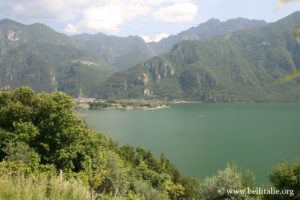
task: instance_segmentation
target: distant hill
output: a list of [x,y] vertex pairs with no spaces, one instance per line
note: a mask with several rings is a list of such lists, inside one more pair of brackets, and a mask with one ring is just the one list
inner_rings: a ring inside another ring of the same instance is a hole
[[230,19],[222,23],[219,19],[212,18],[206,22],[198,25],[197,27],[193,27],[176,35],[172,35],[168,37],[163,39],[157,43],[152,43],[152,45],[157,47],[157,49],[162,51],[159,53],[163,53],[170,50],[175,44],[183,40],[204,40],[212,38],[221,35],[226,34],[240,30],[248,28],[257,27],[263,26],[267,24],[264,20],[253,20],[242,18]]
[[116,71],[127,69],[154,56],[158,55],[154,49],[141,38],[137,36],[121,37],[114,36],[110,36],[100,33],[94,35],[88,34],[84,34],[72,36],[72,39],[78,48],[82,49],[91,55],[107,64],[112,66]]
[[191,28],[176,35],[172,35],[158,42],[153,42],[147,43],[141,38],[137,36],[122,37],[110,36],[100,33],[94,35],[84,34],[72,36],[72,38],[77,46],[95,57],[112,66],[117,70],[123,70],[131,67],[152,57],[159,55],[168,51],[178,42],[184,40],[189,40],[193,39],[202,40],[214,37],[220,35],[251,27],[255,27],[265,25],[266,22],[259,20],[253,20],[238,18],[222,22],[216,19],[212,19],[195,27]]
[[[280,99],[284,96],[289,98],[289,90],[295,90],[297,84],[287,83],[291,86],[275,86],[279,89],[271,90],[265,87],[272,87],[268,83],[273,81],[278,77],[294,70],[299,66],[299,48],[295,43],[291,35],[293,26],[299,26],[292,23],[300,14],[296,13],[284,19],[272,24],[268,24],[263,21],[239,18],[221,22],[216,19],[212,19],[200,25],[164,39],[159,42],[146,43],[143,39],[137,36],[122,37],[110,36],[99,33],[94,35],[86,34],[71,36],[59,33],[42,24],[24,25],[14,21],[6,19],[0,21],[0,89],[8,85],[14,88],[25,85],[31,86],[37,91],[63,91],[73,96],[99,96],[105,98],[132,98],[141,97],[200,100],[205,101],[241,101],[249,98],[256,100]],[[109,77],[114,71],[119,71]],[[155,57],[167,51],[161,56]],[[270,95],[268,91],[272,91]]]
[[99,33],[94,35],[86,34],[78,35],[70,37],[64,34],[58,33],[43,24],[39,24],[25,25],[8,19],[0,20],[0,89],[8,85],[14,88],[26,85],[31,87],[37,91],[53,91],[58,90],[63,91],[73,96],[94,96],[98,93],[101,83],[105,80],[115,71],[127,69],[150,58],[170,50],[173,45],[180,40],[191,39],[206,39],[223,33],[227,33],[251,26],[261,26],[265,22],[259,21],[242,19],[236,19],[223,22],[212,20],[183,32],[175,36],[171,36],[158,43],[147,43],[141,38],[137,36],[121,37],[109,36]]
[[58,33],[43,24],[33,24],[27,26],[8,19],[0,20],[0,89],[8,85],[14,88],[26,85],[31,87],[38,91],[50,91],[59,90],[64,91],[73,96],[84,95],[91,95],[95,87],[98,87],[103,80],[112,73],[112,69],[106,64],[83,51],[77,48],[72,39],[64,34]]
[[[296,42],[293,36],[293,30],[300,27],[300,12],[296,12],[285,18],[274,23],[258,27],[254,27],[226,34],[206,40],[192,40],[182,41],[173,46],[171,51],[160,56],[155,57],[132,68],[126,71],[113,74],[103,85],[98,91],[100,96],[104,98],[138,98],[142,97],[175,99],[198,100],[205,102],[224,102],[247,101],[300,101],[300,80],[296,79],[292,81],[283,83],[276,83],[276,80],[280,77],[300,69],[300,44]],[[207,23],[220,23],[214,20]]]

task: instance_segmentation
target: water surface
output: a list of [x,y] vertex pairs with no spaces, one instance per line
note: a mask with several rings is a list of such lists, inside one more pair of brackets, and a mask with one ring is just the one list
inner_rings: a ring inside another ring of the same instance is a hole
[[255,173],[257,184],[264,184],[268,182],[268,174],[270,173],[272,165],[284,160],[294,160],[300,157],[300,104],[271,103],[267,104],[251,104],[247,103],[239,104],[205,104],[196,103],[192,104],[173,104],[171,108],[158,110],[146,111],[141,110],[125,111],[112,110],[106,111],[81,111],[89,127],[101,131],[121,144],[130,144],[136,146],[141,146],[152,151],[158,156],[163,153],[175,164],[184,175],[191,176],[196,176],[202,178],[212,175],[218,170],[224,168],[228,162],[235,162],[239,167],[249,169]]

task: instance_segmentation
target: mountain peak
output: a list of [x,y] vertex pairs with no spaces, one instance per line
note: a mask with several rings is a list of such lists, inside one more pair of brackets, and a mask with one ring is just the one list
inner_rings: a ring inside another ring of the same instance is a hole
[[220,20],[216,18],[212,18],[207,21],[204,23],[220,23]]
[[241,17],[237,17],[239,18],[229,19],[225,22],[241,22],[239,23],[245,22],[243,23],[252,22],[256,22],[267,23],[263,20],[251,19]]
[[18,26],[22,27],[25,26],[25,25],[10,19],[6,18],[1,20],[0,21],[0,25],[3,26],[3,25],[10,26]]
[[291,14],[286,17],[293,16],[300,16],[300,11],[296,11]]
[[41,23],[35,23],[28,25],[28,27],[33,28],[44,30],[48,30],[55,31],[53,29],[46,25]]
[[279,20],[278,22],[283,23],[281,22],[291,24],[296,24],[297,26],[299,25],[300,11],[297,11],[289,15],[284,18]]

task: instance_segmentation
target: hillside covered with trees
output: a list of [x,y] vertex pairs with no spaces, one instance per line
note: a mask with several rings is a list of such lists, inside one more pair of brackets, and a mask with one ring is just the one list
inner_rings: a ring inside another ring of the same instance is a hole
[[215,37],[207,40],[186,40],[176,43],[170,52],[153,58],[134,67],[126,71],[114,73],[111,77],[104,82],[98,92],[102,98],[139,98],[143,97],[150,98],[195,100],[205,102],[218,102],[287,101],[300,101],[300,88],[299,79],[278,83],[279,78],[298,71],[300,66],[299,56],[300,54],[300,45],[294,33],[300,26],[300,12],[296,12],[278,21],[262,26],[249,28]]
[[47,92],[56,91],[62,91],[74,97],[83,96],[93,97],[97,96],[100,86],[113,72],[127,69],[152,57],[159,55],[168,51],[179,41],[190,39],[204,40],[219,35],[251,27],[262,26],[266,24],[264,21],[243,19],[238,18],[223,22],[216,20],[211,20],[196,27],[191,28],[176,35],[173,35],[159,42],[146,43],[141,37],[137,36],[120,37],[107,35],[99,33],[93,35],[89,34],[84,34],[69,36],[55,31],[46,25],[38,23],[27,25],[8,19],[4,19],[0,21],[0,88],[10,85],[13,88],[24,86],[29,86],[38,92],[43,91]]
[[8,19],[0,20],[0,89],[8,85],[14,88],[22,86],[30,86],[36,91],[42,91],[49,92],[58,90],[66,92],[70,95],[74,96],[83,95],[92,95],[94,88],[99,87],[100,83],[106,79],[113,71],[109,66],[94,58],[78,48],[68,36],[54,31],[45,25],[36,23],[31,25],[25,25]]

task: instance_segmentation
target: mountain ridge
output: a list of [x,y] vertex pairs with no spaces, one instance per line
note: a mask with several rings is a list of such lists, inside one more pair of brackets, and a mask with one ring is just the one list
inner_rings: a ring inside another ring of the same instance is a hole
[[[37,23],[30,25],[24,25],[7,19],[0,21],[0,89],[8,85],[14,88],[25,85],[30,86],[37,91],[44,91],[48,92],[53,91],[60,90],[64,91],[73,96],[84,95],[91,95],[93,88],[99,86],[99,83],[105,79],[113,71],[110,67],[77,48],[73,42],[67,35],[55,32],[54,30],[45,25]],[[95,64],[87,65],[76,61],[87,61]],[[91,80],[83,78],[89,74]]]
[[[212,18],[203,23],[202,23],[195,27],[192,27],[184,31],[183,31],[176,35],[172,35],[167,38],[163,38],[160,42],[164,47],[165,45],[165,50],[170,50],[175,44],[176,43],[182,40],[191,39],[195,39],[199,40],[204,39],[208,39],[212,37],[224,34],[229,33],[243,29],[248,28],[267,25],[267,24],[264,20],[260,20],[248,19],[239,17],[234,19],[229,19],[225,21],[220,21],[220,20],[216,18]],[[216,32],[214,33],[208,33],[212,31]]]
[[[264,21],[258,20],[251,20],[243,19],[242,22],[239,18],[222,22],[218,20],[218,23],[213,23],[215,27],[211,27],[211,21],[204,22],[195,27],[183,31],[176,35],[172,35],[157,42],[145,42],[141,37],[137,36],[120,37],[116,36],[109,36],[101,33],[91,34],[83,34],[84,41],[80,40],[81,35],[77,35],[71,36],[79,46],[80,46],[87,51],[99,52],[94,55],[108,64],[114,66],[118,70],[125,70],[145,60],[168,51],[178,42],[182,40],[193,39],[207,39],[219,35],[228,33],[245,28],[267,25]],[[107,51],[109,47],[113,49],[113,52]],[[119,55],[114,55],[114,52],[119,52]],[[102,45],[102,48],[98,47]]]
[[[20,23],[9,19],[3,19],[1,24],[5,23],[10,24],[27,29],[41,29],[36,32],[47,31],[50,33],[61,34],[60,36],[65,38],[65,40],[71,40],[68,44],[74,43],[77,48],[85,52],[86,52],[94,58],[106,64],[111,66],[116,70],[125,70],[145,60],[163,53],[170,50],[176,43],[182,40],[193,39],[207,39],[218,35],[227,33],[246,28],[265,25],[266,23],[260,20],[253,20],[243,19],[242,23],[240,18],[229,20],[222,22],[219,20],[209,20],[206,22],[202,23],[197,26],[183,31],[175,35],[172,35],[157,42],[145,42],[144,39],[139,36],[130,35],[126,37],[122,37],[110,35],[107,35],[103,33],[90,34],[86,33],[67,36],[66,34],[57,32],[45,25],[40,23],[37,23],[26,25]],[[215,27],[210,27],[212,23]],[[200,31],[204,28],[204,33]]]
[[[75,97],[80,96],[85,96],[111,98],[141,98],[155,97],[173,99],[180,99],[208,101],[231,101],[232,91],[241,90],[230,78],[237,78],[249,89],[254,90],[253,86],[260,86],[264,83],[262,77],[272,80],[286,73],[291,72],[299,66],[300,60],[298,54],[299,48],[291,36],[292,29],[284,26],[285,24],[298,25],[297,20],[300,16],[300,12],[296,12],[274,23],[267,23],[261,20],[250,20],[242,18],[231,19],[224,22],[216,19],[212,19],[182,32],[164,39],[156,43],[147,43],[138,36],[119,37],[106,35],[102,33],[92,34],[84,34],[72,36],[57,32],[45,25],[38,23],[26,25],[8,19],[0,20],[0,78],[0,88],[10,85],[14,88],[25,85],[31,86],[37,91],[52,91],[61,90]],[[267,69],[265,65],[270,57],[277,61],[272,63],[276,67]],[[227,70],[216,70],[216,66],[220,66],[224,63],[229,66]],[[268,50],[268,46],[274,43],[268,39],[270,34],[277,49]],[[280,63],[285,66],[283,70],[278,66]],[[249,67],[254,64],[260,66],[255,68]],[[267,71],[273,75],[262,75]],[[222,78],[222,73],[226,74],[227,78]],[[244,101],[244,99],[236,98],[236,101]],[[113,71],[118,71],[111,77]],[[278,58],[272,56],[273,52]],[[113,91],[119,87],[118,92]],[[243,75],[233,75],[233,73]],[[124,89],[129,90],[124,93]],[[259,93],[264,93],[258,89]],[[286,46],[285,50],[282,46]]]
[[277,22],[264,26],[242,30],[212,38],[208,40],[184,40],[176,44],[168,53],[155,57],[124,72],[120,73],[116,73],[104,82],[100,95],[104,98],[166,98],[172,100],[176,99],[193,100],[208,102],[264,101],[300,101],[300,83],[299,79],[280,84],[274,84],[278,78],[285,75],[293,72],[299,69],[300,59],[300,46],[293,37],[293,30],[300,27],[300,12],[296,12]]

